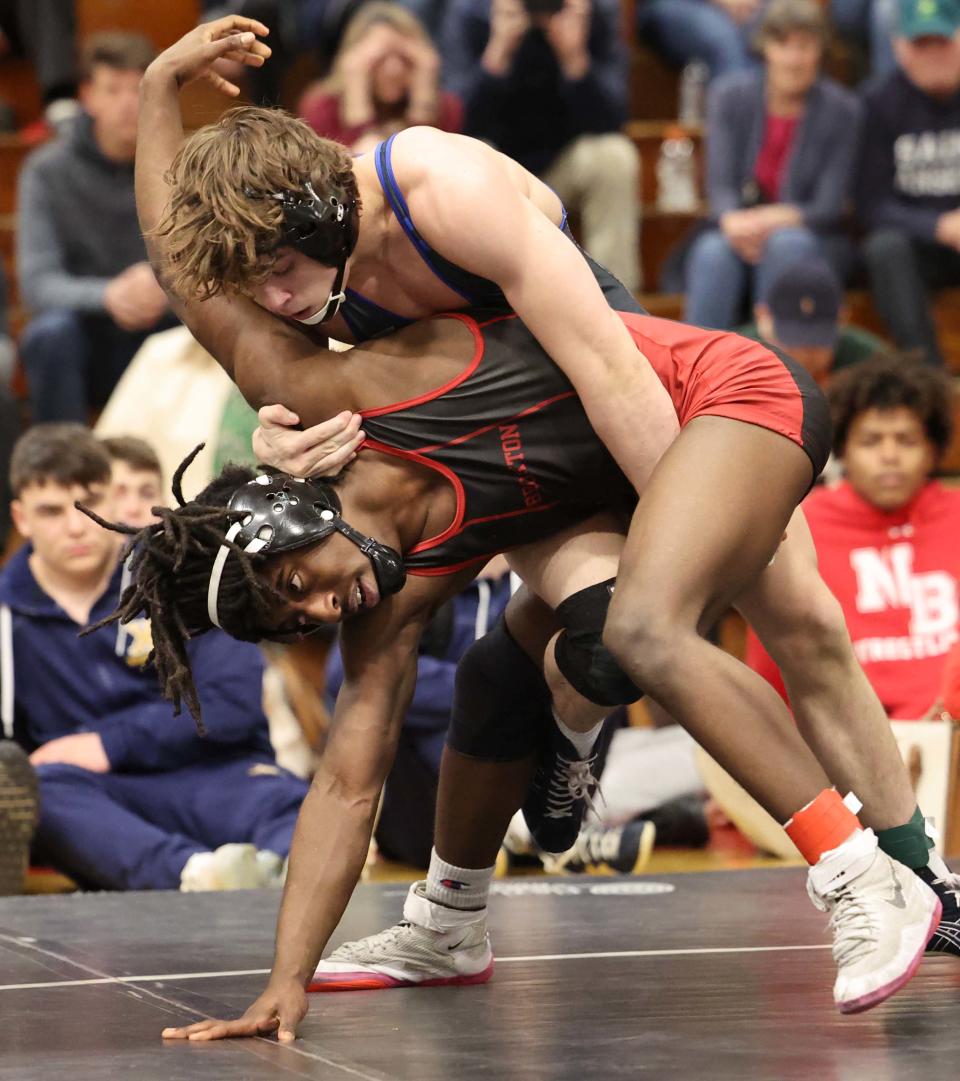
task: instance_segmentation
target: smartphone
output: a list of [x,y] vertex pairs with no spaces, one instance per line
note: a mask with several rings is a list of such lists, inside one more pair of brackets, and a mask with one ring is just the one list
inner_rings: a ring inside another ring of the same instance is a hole
[[561,10],[563,6],[563,0],[523,0],[527,11],[531,15],[550,15],[555,14]]

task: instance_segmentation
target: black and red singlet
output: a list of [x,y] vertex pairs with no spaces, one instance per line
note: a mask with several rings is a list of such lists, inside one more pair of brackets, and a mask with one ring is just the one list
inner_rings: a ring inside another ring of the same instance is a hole
[[444,532],[421,542],[405,554],[406,569],[413,574],[443,574],[550,535],[603,509],[628,509],[634,500],[632,489],[593,430],[570,383],[516,316],[498,316],[486,321],[482,314],[451,313],[435,317],[461,320],[474,334],[474,352],[467,366],[455,379],[418,398],[362,412],[367,448],[412,459],[443,474],[455,490],[457,511]]
[[[547,537],[602,510],[629,512],[637,499],[632,488],[594,432],[571,384],[517,316],[454,312],[434,317],[459,319],[474,334],[474,355],[456,378],[417,398],[362,412],[367,448],[408,458],[443,474],[456,492],[455,516],[444,532],[420,542],[404,556],[408,573],[427,575],[447,574],[509,549]],[[672,399],[681,427],[706,414],[767,427],[797,444],[809,455],[815,479],[827,460],[831,438],[829,411],[817,386],[800,365],[758,342],[727,333],[707,330],[645,315],[620,312],[620,316],[638,349],[638,364],[649,362]]]

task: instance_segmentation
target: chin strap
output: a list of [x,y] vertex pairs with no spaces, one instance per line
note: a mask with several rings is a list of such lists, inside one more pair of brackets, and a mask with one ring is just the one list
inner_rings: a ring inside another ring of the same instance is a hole
[[[221,581],[227,558],[232,550],[227,544],[222,544],[217,553],[212,567],[207,594],[207,608],[209,619],[214,626],[223,629],[218,617],[218,596]],[[267,547],[268,541],[255,536],[242,550],[246,553],[256,553]],[[226,541],[233,541],[239,533],[242,527],[242,522],[236,521],[231,525],[226,534]]]
[[341,264],[339,268],[330,293],[323,307],[313,315],[297,321],[304,325],[314,326],[334,318],[338,313],[340,306],[346,299],[345,292],[342,288],[343,281],[345,274],[345,264]]

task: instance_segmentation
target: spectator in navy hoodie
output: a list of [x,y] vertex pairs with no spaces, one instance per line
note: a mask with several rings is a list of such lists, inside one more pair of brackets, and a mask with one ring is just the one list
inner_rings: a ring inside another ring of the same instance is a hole
[[864,246],[875,304],[901,350],[918,352],[928,364],[944,363],[930,307],[930,293],[943,287],[960,285],[960,4],[955,0],[900,0],[900,32],[894,43],[898,69],[867,88],[864,94],[865,124],[857,207],[869,234]]
[[116,536],[98,526],[74,506],[75,500],[109,517],[110,457],[91,433],[78,424],[34,426],[16,443],[11,466],[14,522],[28,542],[0,573],[0,649],[4,730],[26,750],[39,779],[41,812],[34,853],[87,887],[114,889],[208,889],[253,887],[277,883],[307,784],[276,766],[261,705],[263,661],[257,648],[215,631],[189,644],[207,733],[199,734],[190,716],[174,715],[146,661],[152,645],[147,620],[100,628],[81,638],[79,631],[114,610],[125,582]]
[[627,118],[628,58],[620,27],[619,0],[563,0],[555,13],[532,13],[525,0],[452,0],[445,21],[441,48],[446,86],[463,100],[465,111],[464,131],[494,145],[545,181],[567,205],[580,213],[584,246],[633,292],[640,286],[638,242],[640,208],[638,190],[639,155],[632,142],[620,131]]

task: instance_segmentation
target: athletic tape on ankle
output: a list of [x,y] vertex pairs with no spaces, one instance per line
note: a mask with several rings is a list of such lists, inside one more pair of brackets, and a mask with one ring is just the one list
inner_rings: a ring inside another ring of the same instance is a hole
[[810,803],[796,813],[784,826],[785,831],[809,864],[816,864],[823,853],[838,847],[862,826],[857,816],[833,788],[822,792]]
[[929,851],[935,846],[936,830],[931,836],[929,823],[925,820],[918,806],[909,822],[899,826],[877,831],[880,848],[888,855],[914,870],[927,866]]

